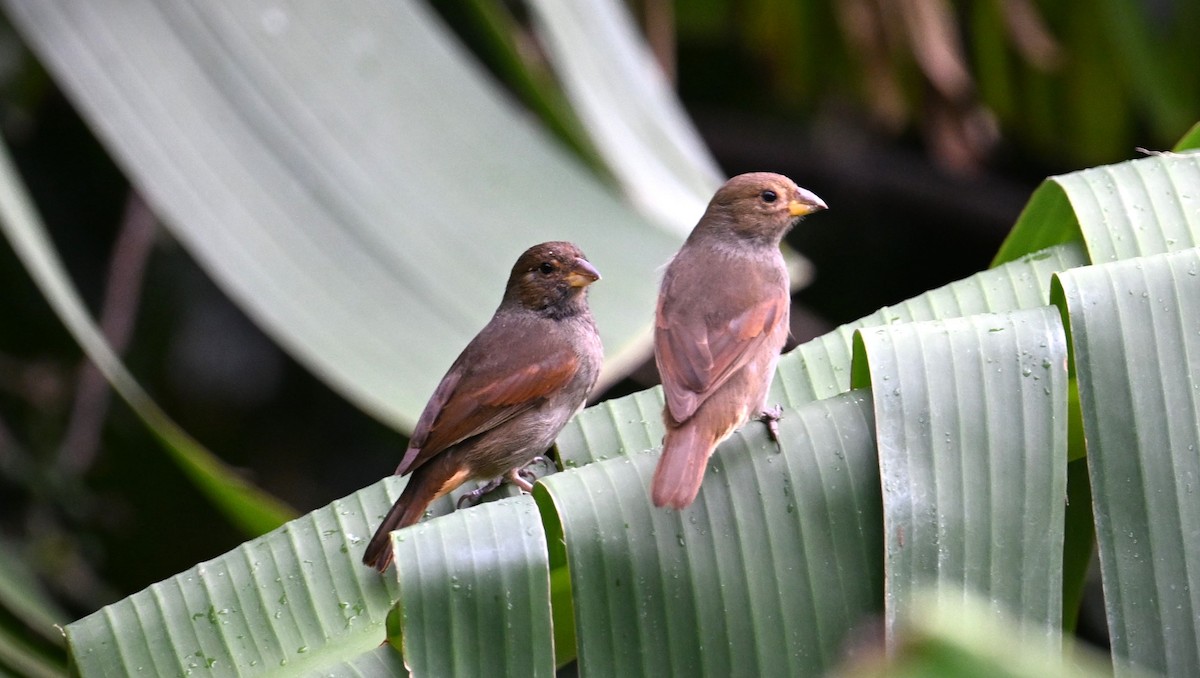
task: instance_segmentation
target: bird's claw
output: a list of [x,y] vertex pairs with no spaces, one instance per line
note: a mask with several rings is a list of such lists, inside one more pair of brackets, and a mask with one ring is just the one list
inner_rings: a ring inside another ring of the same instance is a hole
[[484,495],[497,488],[502,483],[502,478],[495,478],[484,485],[476,489],[461,496],[455,506],[460,509],[462,508],[476,505]]
[[778,421],[782,418],[783,410],[782,406],[778,404],[770,408],[764,408],[759,414],[759,418],[767,427],[769,437],[779,446],[779,430]]
[[509,478],[511,482],[527,493],[532,492],[532,484],[540,477],[530,468],[539,464],[546,465],[553,465],[553,463],[547,456],[539,455],[533,458],[525,465],[510,472]]
[[[507,475],[508,480],[515,485],[521,490],[526,493],[530,493],[533,489],[532,480],[536,480],[536,476],[529,470],[525,467],[511,469]],[[526,477],[530,478],[527,481]]]
[[537,479],[536,474],[527,467],[539,462],[547,463],[548,459],[538,455],[525,466],[512,469],[502,476],[495,478],[484,485],[461,496],[457,503],[457,509],[476,505],[483,496],[499,487],[506,480],[515,485],[523,492],[530,493],[533,487],[532,483]]

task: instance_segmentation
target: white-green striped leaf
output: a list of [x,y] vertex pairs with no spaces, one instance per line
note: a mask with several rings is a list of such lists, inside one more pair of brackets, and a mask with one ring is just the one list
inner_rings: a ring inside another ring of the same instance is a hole
[[815,675],[834,665],[850,630],[868,614],[878,613],[882,595],[878,472],[875,461],[869,396],[856,392],[785,412],[781,425],[782,452],[770,440],[761,424],[751,423],[717,449],[696,502],[681,512],[654,508],[647,489],[658,457],[649,453],[610,459],[543,479],[542,485],[562,527],[573,592],[580,672],[587,675]]
[[1076,269],[1058,275],[1056,298],[1068,316],[1074,364],[1080,391],[1107,616],[1114,655],[1143,668],[1175,676],[1200,675],[1200,343],[1200,250],[1192,250]]
[[1061,613],[1063,540],[1067,450],[1067,355],[1065,338],[1056,308],[1044,307],[1002,314],[984,314],[949,320],[899,324],[860,330],[856,343],[855,384],[872,387],[883,492],[887,621],[890,629],[911,610],[917,590],[930,586],[939,596],[960,597],[965,589],[985,596],[996,610],[1022,617],[1030,635],[1058,647]]
[[488,503],[394,533],[395,561],[400,583],[401,634],[392,641],[402,645],[405,663],[417,676],[474,675],[553,676],[555,668],[551,621],[548,552],[540,514],[532,497],[526,495]]
[[67,640],[74,664],[84,676],[269,675],[301,675],[357,663],[385,639],[384,621],[398,593],[394,575],[383,576],[360,562],[365,541],[403,484],[390,478],[307,515],[212,560],[206,561],[66,626]]
[[1030,252],[1063,242],[1083,240],[1090,262],[1097,263],[1138,256],[1176,251],[1200,245],[1200,153],[1164,153],[1141,159],[1092,168],[1048,178],[1035,192],[995,258],[996,263],[1006,262]]
[[1045,305],[1049,300],[1050,278],[1053,273],[1088,263],[1078,244],[1067,243],[1033,253],[1011,262],[929,291],[896,305],[883,307],[874,313],[798,347],[780,361],[779,377],[773,385],[772,399],[794,406],[850,389],[850,368],[853,332],[859,328],[905,322],[955,318],[979,313],[1012,311]]
[[58,625],[68,618],[43,589],[36,576],[13,543],[5,539],[0,539],[0,675],[7,675],[6,671],[33,678],[61,676],[66,667],[62,635]]
[[911,678],[982,677],[1029,678],[1092,678],[1109,674],[1108,658],[1098,650],[1076,643],[1065,652],[1039,644],[1029,644],[1019,622],[1010,615],[996,612],[988,601],[966,592],[956,597],[929,591],[920,591],[909,613],[901,621],[892,651],[864,654],[861,658],[848,662],[833,674],[836,678],[886,678],[896,676]]
[[355,658],[307,672],[295,674],[304,678],[328,678],[332,676],[338,678],[401,678],[408,675],[408,671],[403,662],[401,655],[390,646],[384,644]]

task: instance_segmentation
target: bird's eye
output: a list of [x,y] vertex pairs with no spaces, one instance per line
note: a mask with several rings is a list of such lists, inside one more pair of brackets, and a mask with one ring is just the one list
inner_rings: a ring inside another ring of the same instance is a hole
[[553,264],[549,262],[542,262],[538,268],[541,273],[547,275],[553,272],[555,268]]
[[776,201],[778,196],[775,191],[769,190],[765,190],[761,192],[760,196],[763,201],[768,203],[772,203]]

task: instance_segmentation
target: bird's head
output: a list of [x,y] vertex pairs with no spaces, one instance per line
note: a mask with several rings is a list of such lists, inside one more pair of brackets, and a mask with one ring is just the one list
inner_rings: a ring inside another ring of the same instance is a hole
[[600,279],[600,274],[576,245],[563,241],[554,241],[536,245],[526,250],[518,259],[511,272],[507,285],[504,299],[505,303],[518,303],[522,306],[556,317],[567,315],[586,309],[586,287]]
[[764,172],[756,172],[735,176],[725,183],[714,195],[697,229],[710,229],[733,233],[751,239],[776,243],[804,216],[827,208],[825,202],[812,192],[798,186],[790,179],[782,175]]

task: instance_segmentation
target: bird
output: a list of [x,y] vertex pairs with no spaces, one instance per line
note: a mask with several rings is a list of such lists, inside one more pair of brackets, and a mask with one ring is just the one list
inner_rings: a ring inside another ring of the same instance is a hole
[[656,506],[683,509],[694,501],[702,482],[708,460],[717,445],[754,416],[764,419],[774,439],[781,407],[768,408],[765,402],[779,356],[789,333],[790,289],[788,272],[780,250],[781,239],[805,216],[828,208],[823,200],[779,173],[755,172],[734,176],[716,191],[706,210],[663,273],[656,310],[653,344],[655,359],[665,394],[663,449],[651,483],[651,499]]
[[494,481],[467,496],[477,498],[506,478],[527,492],[533,488],[518,471],[548,449],[571,417],[582,409],[603,365],[603,347],[587,301],[587,287],[602,277],[577,246],[569,242],[554,241],[534,245],[521,254],[512,268],[502,300],[491,319],[462,351],[439,383],[419,418],[395,475],[412,475],[366,547],[362,563],[385,572],[393,558],[389,533],[418,522],[431,502],[472,479]]

